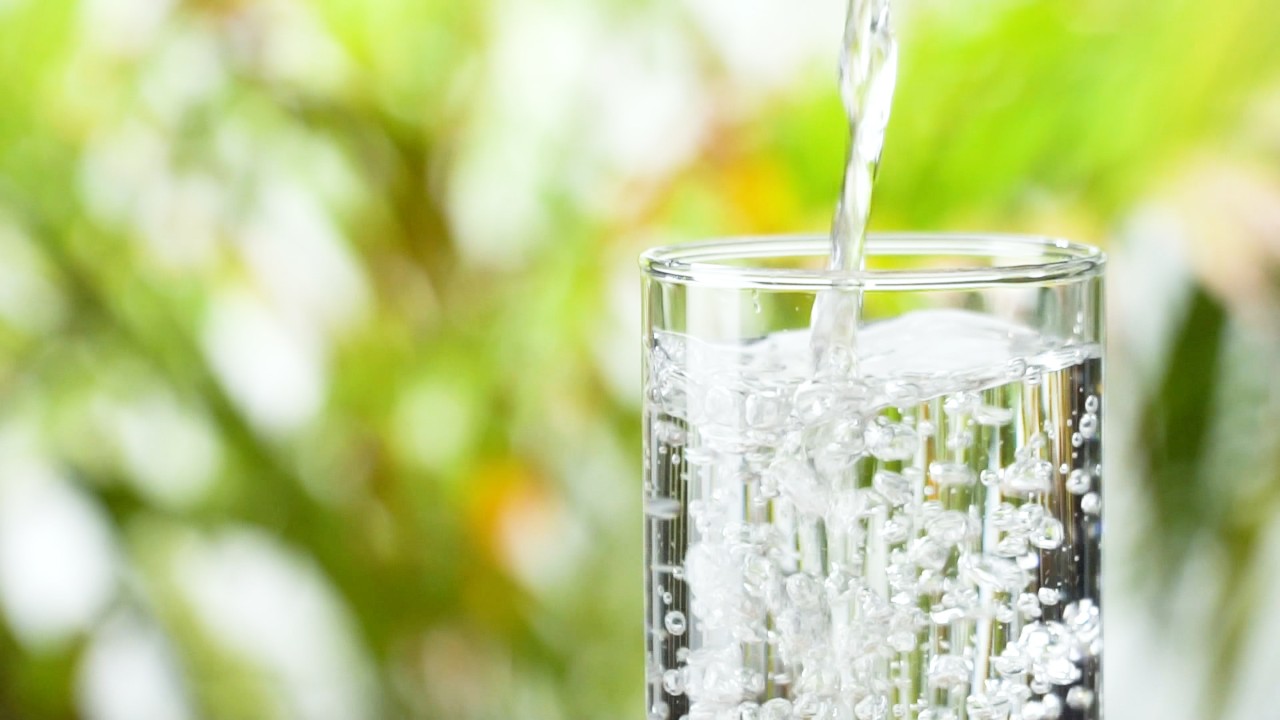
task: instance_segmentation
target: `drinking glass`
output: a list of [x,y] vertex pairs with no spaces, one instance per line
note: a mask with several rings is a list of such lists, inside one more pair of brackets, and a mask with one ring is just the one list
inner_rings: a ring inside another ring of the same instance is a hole
[[[1041,237],[915,234],[871,236],[866,270],[851,275],[827,270],[828,240],[799,236],[729,239],[654,249],[643,254],[645,608],[647,716],[650,720],[890,720],[1080,719],[1101,717],[1101,536],[1104,255],[1090,246]],[[830,297],[855,298],[860,317],[836,318],[855,327],[843,356],[816,358],[824,338],[813,338],[814,307]]]

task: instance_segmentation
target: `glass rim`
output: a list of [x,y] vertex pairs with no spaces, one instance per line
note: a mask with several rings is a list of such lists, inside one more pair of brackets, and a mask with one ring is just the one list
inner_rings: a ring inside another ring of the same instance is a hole
[[780,259],[802,257],[826,257],[830,251],[830,237],[817,235],[787,235],[731,237],[651,248],[640,256],[642,273],[660,282],[738,288],[809,290],[838,289],[896,289],[901,290],[958,289],[1026,284],[1042,285],[1076,281],[1101,275],[1107,258],[1100,248],[1055,237],[993,233],[872,233],[867,240],[867,254],[877,257],[974,257],[996,261],[993,265],[974,267],[868,269],[852,273],[823,268],[809,269],[724,264],[728,261]]

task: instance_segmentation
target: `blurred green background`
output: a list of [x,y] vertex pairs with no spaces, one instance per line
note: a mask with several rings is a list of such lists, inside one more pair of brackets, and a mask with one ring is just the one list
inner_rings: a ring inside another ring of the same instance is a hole
[[[728,234],[826,229],[833,208],[846,141],[833,71],[844,9],[839,0],[0,0],[0,718],[146,720],[290,718],[611,719],[643,718],[639,483],[639,299],[635,257],[646,245]],[[903,71],[877,196],[875,228],[1044,232],[1105,244],[1112,254],[1107,484],[1108,712],[1122,719],[1280,718],[1274,691],[1280,644],[1280,46],[1276,0],[903,0]]]

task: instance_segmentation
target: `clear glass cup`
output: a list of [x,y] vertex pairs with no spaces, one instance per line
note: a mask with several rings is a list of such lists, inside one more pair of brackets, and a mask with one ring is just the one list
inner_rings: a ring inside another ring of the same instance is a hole
[[[644,305],[644,493],[648,716],[651,720],[912,719],[1097,718],[1101,716],[1100,580],[1103,255],[1095,248],[1053,239],[994,235],[873,235],[866,271],[850,276],[826,270],[827,239],[798,237],[732,239],[649,250],[642,258]],[[842,294],[861,298],[862,317],[853,354],[834,365],[815,362],[810,327],[815,301]]]

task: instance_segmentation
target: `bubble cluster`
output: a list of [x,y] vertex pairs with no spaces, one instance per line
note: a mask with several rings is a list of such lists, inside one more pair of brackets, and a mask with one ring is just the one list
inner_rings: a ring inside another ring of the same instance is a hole
[[[830,357],[817,376],[799,350],[768,340],[747,349],[702,344],[680,335],[658,333],[651,344],[645,395],[650,453],[645,504],[651,584],[649,719],[680,720],[1017,720],[1098,716],[1095,688],[1102,648],[1096,585],[1076,582],[1081,557],[1095,553],[1101,501],[1095,451],[1102,401],[1085,380],[1096,375],[1096,358],[1068,367],[1045,366],[1034,355],[965,374],[857,375]],[[1051,415],[1047,395],[1064,386],[1077,393],[1076,414]]]

